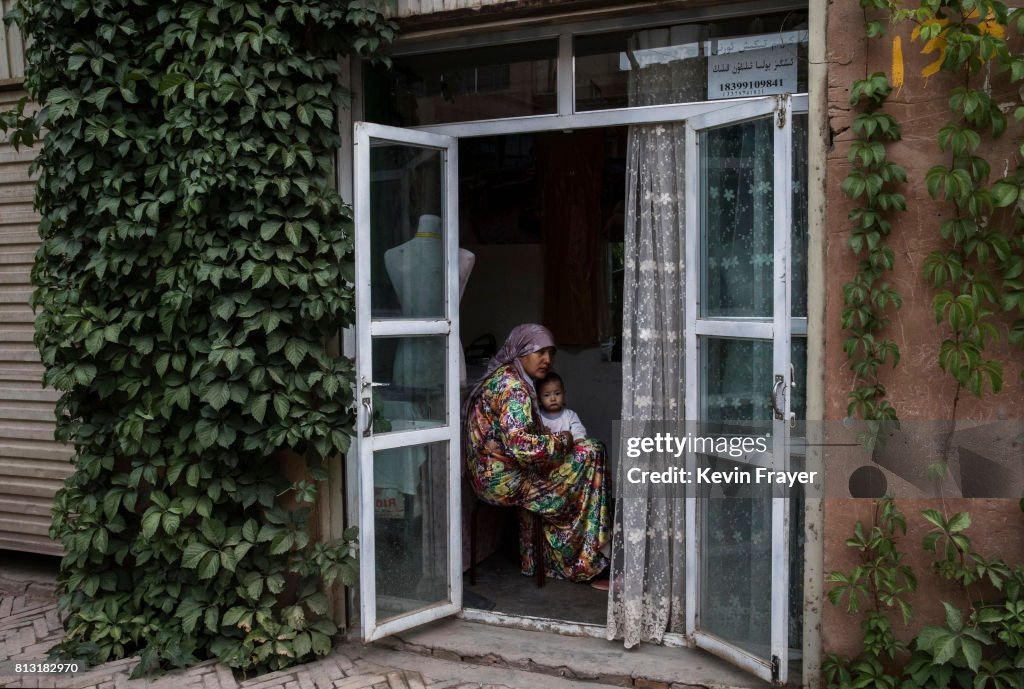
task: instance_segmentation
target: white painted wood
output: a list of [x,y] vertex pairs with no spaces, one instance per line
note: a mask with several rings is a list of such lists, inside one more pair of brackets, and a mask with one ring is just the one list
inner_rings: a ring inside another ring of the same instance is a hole
[[698,319],[694,325],[694,334],[698,336],[705,336],[739,338],[772,339],[775,328],[772,322],[751,319],[747,321],[741,320]]
[[371,335],[375,337],[399,336],[447,335],[451,330],[451,323],[447,320],[421,320],[399,319],[389,319],[385,320],[374,320],[370,323]]
[[[773,422],[773,457],[776,470],[789,470],[789,428],[793,415],[791,408],[792,373],[791,360],[791,258],[792,214],[791,210],[792,188],[792,109],[788,93],[777,97],[774,134],[774,262],[774,313],[775,335],[773,342],[774,375],[783,381],[782,418]],[[772,526],[771,655],[779,660],[776,682],[783,686],[788,679],[789,551],[789,500],[785,497],[772,497]]]
[[[699,155],[697,131],[692,127],[686,127],[684,174],[685,203],[684,254],[685,307],[684,346],[684,419],[690,421],[698,420],[699,393],[697,385],[698,378],[699,342],[694,326],[700,306],[699,294],[697,236],[700,221],[699,204],[694,202],[700,192]],[[697,492],[695,486],[686,486],[685,527],[685,628],[688,638],[695,640],[694,634],[697,628],[697,609],[699,597],[698,565],[697,556],[699,549],[697,522]],[[697,460],[695,453],[687,452],[685,456],[686,469],[690,476],[696,476]]]
[[[729,108],[770,100],[772,97],[753,97],[753,98],[680,104],[663,105],[584,112],[567,115],[547,115],[434,125],[419,127],[415,130],[457,137],[470,137],[617,126],[683,121]],[[791,97],[795,112],[806,112],[807,102],[806,93]]]
[[[458,312],[457,141],[451,137],[360,122],[354,124],[354,175],[356,276],[356,359],[358,414],[355,453],[358,458],[360,553],[359,615],[363,640],[368,642],[458,612],[461,608],[461,524],[457,518],[460,513],[460,464],[458,357]],[[445,318],[429,320],[398,319],[374,320],[371,316],[371,238],[372,226],[370,214],[370,148],[377,143],[396,144],[442,151],[444,208],[446,247],[445,269],[446,281]],[[447,465],[448,563],[448,598],[378,624],[376,617],[377,602],[373,464],[375,452],[430,442],[446,442],[450,451]],[[375,434],[371,428],[373,342],[379,336],[408,336],[420,334],[439,334],[447,336],[446,388],[447,422],[432,429]]]
[[374,450],[385,450],[436,442],[448,441],[451,436],[451,431],[447,424],[433,428],[402,431],[374,432]]
[[769,682],[771,675],[770,668],[765,665],[764,661],[750,654],[707,632],[698,631],[693,635],[697,647],[702,648],[723,659]]
[[[773,376],[783,376],[781,385],[785,390],[782,418],[772,421],[772,455],[732,460],[761,466],[767,458],[774,469],[788,469],[788,439],[791,327],[789,278],[791,221],[792,105],[790,97],[785,95],[723,109],[690,119],[687,123],[686,171],[687,207],[686,223],[687,289],[687,323],[693,323],[685,335],[685,353],[687,364],[687,417],[699,421],[701,380],[699,337],[703,335],[772,341],[773,345]],[[700,180],[704,177],[701,154],[701,133],[715,128],[766,117],[773,118],[773,209],[774,217],[773,314],[771,322],[751,319],[701,319],[700,314],[700,264],[703,216]],[[773,655],[779,662],[777,682],[785,683],[788,670],[788,499],[772,497],[772,535],[771,644],[761,658],[702,629],[700,612],[702,563],[701,512],[697,503],[697,486],[690,485],[687,508],[687,630],[697,645],[771,682]],[[691,453],[687,457],[687,467],[691,472],[697,469],[697,457]]]

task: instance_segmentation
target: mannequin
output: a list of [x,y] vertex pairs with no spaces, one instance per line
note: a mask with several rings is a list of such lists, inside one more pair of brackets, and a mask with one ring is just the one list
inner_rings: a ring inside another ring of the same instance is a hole
[[[441,216],[426,214],[419,217],[416,235],[408,241],[387,251],[384,256],[385,267],[399,299],[403,316],[417,318],[441,318],[444,314],[444,248]],[[443,361],[443,345],[439,336],[414,340],[401,339],[395,358],[393,380],[396,385],[440,390],[444,386],[443,369],[438,367],[438,362]],[[459,249],[458,257],[460,300],[475,262],[475,255],[464,249]],[[465,384],[466,373],[464,354],[459,344],[459,364],[460,386]]]

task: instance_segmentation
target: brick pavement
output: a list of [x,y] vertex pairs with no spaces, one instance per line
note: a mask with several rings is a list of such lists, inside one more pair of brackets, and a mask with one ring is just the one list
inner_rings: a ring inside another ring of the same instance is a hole
[[336,648],[322,659],[287,670],[240,680],[225,664],[209,661],[150,680],[130,680],[129,676],[138,659],[132,658],[116,661],[73,675],[13,675],[13,661],[45,661],[47,650],[61,639],[63,632],[56,606],[51,597],[23,593],[0,597],[0,687],[51,687],[59,689],[136,689],[144,687],[154,689],[515,689],[501,684],[482,684],[451,677],[425,677],[418,671],[384,666],[362,658],[358,647]]

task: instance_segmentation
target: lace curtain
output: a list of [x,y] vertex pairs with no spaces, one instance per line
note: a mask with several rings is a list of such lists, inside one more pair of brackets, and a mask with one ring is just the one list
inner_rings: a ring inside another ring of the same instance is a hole
[[[630,126],[628,144],[623,311],[623,437],[642,437],[671,428],[676,431],[684,419],[683,394],[685,127],[684,122]],[[685,573],[684,566],[685,503],[681,486],[649,483],[629,484],[625,474],[633,464],[621,450],[614,483],[617,499],[612,541],[611,586],[608,607],[607,638],[622,638],[627,649],[643,641],[659,643],[666,632],[684,632]],[[630,103],[637,106],[705,99],[706,59],[700,58],[642,66],[630,51]],[[638,32],[632,43],[635,50],[693,42],[699,46],[699,35],[679,35],[679,26],[663,36],[664,30]],[[642,469],[656,470],[668,468],[668,458],[662,467],[645,464]]]
[[[684,291],[683,286],[684,159],[685,129],[684,124],[632,126],[629,134],[623,320],[623,437],[642,437],[654,433],[652,420],[683,420],[682,356]],[[622,637],[627,648],[643,641],[659,642],[665,631],[681,631],[684,619],[684,501],[670,494],[666,486],[657,484],[628,484],[625,474],[631,464],[623,451],[619,453],[615,483],[617,500],[612,542],[612,565],[607,637]]]

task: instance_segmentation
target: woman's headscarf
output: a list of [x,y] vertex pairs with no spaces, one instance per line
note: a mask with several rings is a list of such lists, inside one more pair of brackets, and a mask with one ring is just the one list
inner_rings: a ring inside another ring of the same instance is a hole
[[519,376],[524,382],[535,405],[537,401],[534,383],[530,376],[525,373],[519,358],[548,347],[556,347],[552,333],[544,326],[532,323],[519,325],[511,331],[502,347],[489,362],[486,372],[474,385],[467,399],[465,410],[468,411],[478,400],[482,393],[485,382],[498,368],[511,364]]

